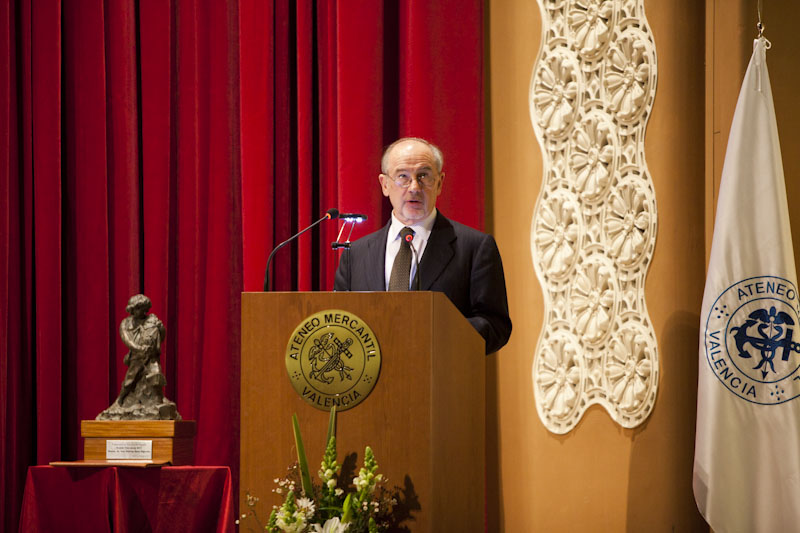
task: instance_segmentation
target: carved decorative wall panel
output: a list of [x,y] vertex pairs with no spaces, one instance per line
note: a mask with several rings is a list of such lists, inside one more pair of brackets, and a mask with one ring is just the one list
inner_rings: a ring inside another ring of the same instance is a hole
[[554,433],[566,433],[574,427],[591,404],[601,404],[621,426],[628,428],[641,424],[652,410],[657,393],[659,370],[657,343],[645,304],[644,285],[655,244],[657,219],[655,194],[644,156],[645,129],[655,95],[657,73],[655,44],[644,14],[643,0],[538,0],[542,18],[542,44],[533,74],[529,103],[533,125],[544,156],[543,180],[532,223],[531,244],[534,267],[544,292],[545,318],[533,365],[533,380],[536,409],[545,426]]

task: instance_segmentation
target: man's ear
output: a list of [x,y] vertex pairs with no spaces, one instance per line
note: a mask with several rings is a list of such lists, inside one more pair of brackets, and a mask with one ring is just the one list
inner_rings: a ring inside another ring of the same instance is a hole
[[382,192],[384,196],[389,197],[389,190],[390,184],[392,180],[388,175],[381,173],[378,178],[381,185]]
[[441,171],[439,178],[437,188],[436,196],[440,195],[442,191],[444,178],[445,178],[445,173]]

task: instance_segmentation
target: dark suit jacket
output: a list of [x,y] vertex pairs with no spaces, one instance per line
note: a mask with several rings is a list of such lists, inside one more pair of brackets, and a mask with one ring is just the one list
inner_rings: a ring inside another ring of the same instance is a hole
[[[499,350],[509,339],[512,327],[508,312],[506,289],[501,258],[494,237],[448,219],[438,213],[418,270],[419,290],[444,292],[485,340],[487,354]],[[385,291],[385,255],[387,238],[390,222],[383,228],[352,243],[350,249],[343,252],[336,274],[334,288],[338,291]]]

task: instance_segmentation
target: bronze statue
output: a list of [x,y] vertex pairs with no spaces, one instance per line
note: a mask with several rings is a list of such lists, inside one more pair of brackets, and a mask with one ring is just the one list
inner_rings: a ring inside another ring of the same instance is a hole
[[161,371],[159,358],[162,344],[166,331],[164,325],[155,314],[146,314],[152,305],[150,299],[141,293],[130,297],[126,310],[130,315],[120,323],[120,337],[129,350],[122,360],[128,368],[117,400],[97,417],[98,420],[181,420],[174,403],[163,396],[163,388],[166,384],[166,379]]

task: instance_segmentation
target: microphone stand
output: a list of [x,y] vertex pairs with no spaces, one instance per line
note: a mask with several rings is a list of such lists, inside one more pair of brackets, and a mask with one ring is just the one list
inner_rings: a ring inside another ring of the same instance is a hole
[[269,275],[270,271],[271,262],[276,252],[283,247],[304,233],[326,220],[339,218],[339,211],[335,208],[330,208],[324,216],[307,227],[283,242],[273,249],[268,258],[263,287],[264,292],[272,292],[272,283]]

